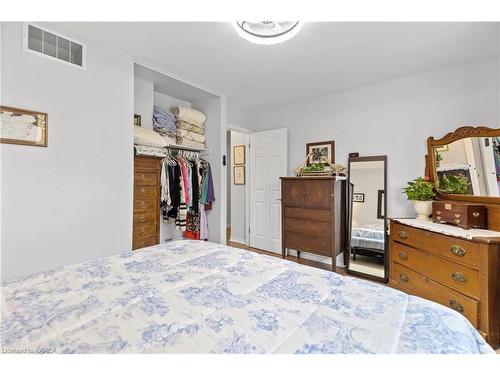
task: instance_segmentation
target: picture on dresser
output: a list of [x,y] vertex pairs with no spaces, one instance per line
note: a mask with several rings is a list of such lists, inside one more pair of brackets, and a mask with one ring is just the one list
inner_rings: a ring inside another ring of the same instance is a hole
[[47,113],[39,112],[23,109],[5,106],[0,106],[0,143],[6,143],[11,144],[47,147],[47,139],[48,117]]
[[[385,218],[386,206],[386,156],[348,158],[348,186],[351,192],[347,195],[352,198],[348,206],[348,218],[349,234],[348,245],[349,253],[344,258],[349,273],[381,281],[387,281],[386,231],[386,222]],[[360,190],[364,193],[355,192]]]
[[317,163],[326,164],[325,160],[332,164],[336,163],[335,162],[335,141],[326,141],[322,142],[306,143],[306,156],[308,156],[307,164],[309,165]]

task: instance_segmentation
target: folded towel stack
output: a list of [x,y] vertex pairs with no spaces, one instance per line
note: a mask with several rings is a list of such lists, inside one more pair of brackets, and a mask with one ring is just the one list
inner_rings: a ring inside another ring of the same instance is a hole
[[191,108],[177,106],[170,109],[175,116],[176,120],[176,129],[177,144],[197,148],[204,148],[205,144],[204,127],[204,123],[207,117],[201,112]]
[[163,137],[170,144],[176,144],[176,130],[175,117],[170,113],[164,110],[160,107],[154,104],[153,111],[153,129]]

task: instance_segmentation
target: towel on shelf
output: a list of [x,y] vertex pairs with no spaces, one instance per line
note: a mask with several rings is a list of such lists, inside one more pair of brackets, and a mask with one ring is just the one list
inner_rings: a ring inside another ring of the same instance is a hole
[[187,123],[183,121],[178,120],[176,123],[177,129],[187,130],[188,131],[193,132],[204,135],[204,128],[199,126]]
[[166,135],[162,135],[161,137],[165,140],[166,144],[166,148],[167,146],[176,145],[177,143],[177,138],[172,136]]
[[183,138],[191,140],[197,142],[204,143],[205,141],[205,136],[201,134],[182,129],[178,129],[176,134],[178,139],[179,138]]
[[170,109],[170,110],[176,117],[179,120],[202,127],[206,119],[206,115],[197,110],[187,107],[177,106]]
[[177,144],[179,145],[196,148],[199,149],[204,149],[205,147],[204,143],[202,143],[194,141],[184,138],[178,138],[177,140]]
[[175,121],[175,117],[170,113],[164,110],[160,107],[154,104],[153,109],[153,127],[162,129],[166,131],[175,132],[176,128]]

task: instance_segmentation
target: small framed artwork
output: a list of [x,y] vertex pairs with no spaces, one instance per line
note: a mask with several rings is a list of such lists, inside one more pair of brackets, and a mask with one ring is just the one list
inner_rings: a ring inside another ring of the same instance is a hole
[[134,114],[134,126],[139,126],[140,128],[141,124],[141,115]]
[[326,160],[333,165],[335,162],[335,141],[326,141],[322,142],[306,143],[306,156],[309,155],[307,162],[308,165],[316,163],[328,164],[324,161]]
[[0,106],[0,142],[2,143],[47,147],[47,140],[48,118],[47,113],[39,112],[11,107],[4,106]]
[[245,166],[235,166],[233,167],[234,171],[233,175],[234,177],[234,185],[245,185]]
[[365,194],[363,193],[353,193],[353,202],[362,203],[366,202],[365,201]]
[[238,145],[233,147],[234,159],[234,164],[236,165],[240,165],[245,164],[245,146],[243,145]]
[[384,210],[385,206],[385,191],[383,190],[378,190],[377,209],[377,218],[379,219],[383,219],[385,218],[385,214]]

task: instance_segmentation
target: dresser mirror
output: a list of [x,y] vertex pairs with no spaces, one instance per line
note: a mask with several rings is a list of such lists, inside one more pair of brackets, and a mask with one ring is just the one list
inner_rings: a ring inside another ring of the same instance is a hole
[[449,200],[459,200],[495,203],[500,203],[500,129],[493,129],[485,127],[468,127],[459,128],[439,139],[428,138],[428,169],[431,180],[435,183],[436,189],[441,198]]
[[345,257],[348,273],[382,281],[387,281],[387,245],[386,210],[387,206],[386,187],[386,172],[387,156],[382,156],[348,158],[348,166],[349,211],[348,218],[349,233],[348,246],[349,256]]

